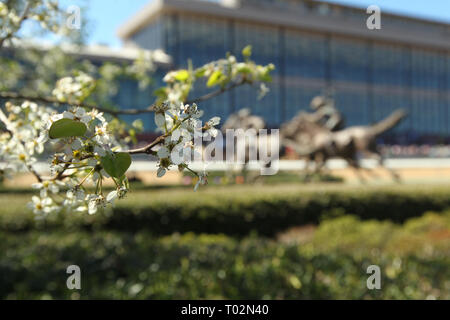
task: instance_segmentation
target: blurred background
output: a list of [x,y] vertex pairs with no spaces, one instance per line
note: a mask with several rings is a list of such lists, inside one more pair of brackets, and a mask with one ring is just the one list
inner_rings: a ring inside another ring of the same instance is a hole
[[[33,191],[29,189],[30,176],[24,175],[3,182],[0,189],[0,297],[10,299],[98,298],[187,299],[450,299],[450,291],[450,90],[450,4],[447,0],[398,1],[228,0],[193,0],[77,1],[63,0],[64,5],[79,5],[82,9],[82,27],[76,41],[84,44],[76,49],[65,47],[63,56],[74,56],[78,62],[101,66],[111,62],[129,64],[145,49],[155,52],[156,65],[149,86],[141,87],[137,79],[121,78],[110,99],[119,108],[145,108],[155,100],[154,91],[163,85],[163,77],[168,71],[187,67],[191,63],[197,67],[230,53],[239,57],[244,46],[252,45],[252,59],[259,64],[273,63],[275,67],[269,93],[260,101],[256,88],[241,87],[212,99],[202,105],[207,119],[218,114],[223,120],[244,107],[263,118],[268,128],[278,128],[301,111],[311,112],[310,101],[319,94],[331,98],[348,126],[371,125],[401,108],[407,111],[407,116],[399,125],[380,136],[376,142],[386,160],[386,166],[398,172],[402,182],[393,182],[385,171],[376,170],[364,184],[339,158],[328,161],[325,173],[306,179],[303,174],[304,162],[293,153],[283,156],[280,174],[249,184],[241,172],[230,174],[224,166],[210,166],[209,186],[193,194],[194,178],[187,174],[170,171],[163,181],[155,177],[156,165],[142,158],[131,166],[130,177],[134,191],[114,208],[94,215],[65,214],[38,221],[25,207]],[[39,60],[44,61],[51,47],[64,48],[58,40],[46,35],[26,37],[32,26],[23,31],[25,48],[39,48]],[[72,264],[79,265],[82,271],[82,290],[67,290],[65,268]],[[144,129],[138,140],[150,142],[156,135],[152,114],[122,118],[130,123],[139,118],[143,120]],[[369,290],[366,285],[368,265],[380,265],[383,285],[380,290]],[[367,26],[369,4],[381,7],[381,30],[370,30]],[[192,98],[209,92],[206,86],[195,86]],[[362,160],[363,167],[372,167],[370,160]]]
[[[242,48],[250,44],[253,49],[252,59],[259,64],[274,63],[273,81],[268,86],[270,90],[263,99],[258,99],[259,92],[250,86],[241,87],[209,100],[205,109],[205,119],[219,115],[223,122],[233,113],[245,108],[264,120],[267,128],[278,128],[302,111],[311,112],[310,101],[319,94],[329,97],[343,117],[346,127],[375,124],[401,107],[408,115],[395,127],[377,138],[377,147],[388,160],[385,165],[398,171],[409,182],[436,182],[445,183],[450,176],[449,115],[448,110],[450,102],[449,5],[446,1],[435,0],[428,4],[418,1],[376,1],[381,11],[381,29],[370,30],[367,26],[369,1],[292,1],[288,0],[266,1],[204,1],[186,0],[152,1],[140,0],[129,3],[118,0],[75,1],[63,0],[65,6],[76,5],[82,8],[80,32],[76,30],[85,45],[82,50],[73,49],[68,53],[98,66],[111,62],[130,63],[143,50],[157,51],[155,58],[156,66],[151,84],[143,88],[136,79],[123,78],[109,99],[120,109],[145,108],[154,98],[154,91],[163,85],[163,77],[170,70],[188,67],[191,62],[195,68],[223,56],[227,52],[239,56]],[[155,125],[151,114],[122,117],[130,123],[138,118],[143,120],[144,132],[140,140],[150,140],[155,137]],[[327,167],[337,176],[348,181],[359,181],[353,173],[346,169],[346,163],[331,160]],[[45,36],[38,38],[30,25],[28,42],[48,48],[59,44],[53,38]],[[209,89],[201,85],[192,89],[191,98],[207,93]],[[305,164],[301,161],[282,165],[282,168],[302,169]],[[289,152],[284,158],[295,160],[299,157]],[[390,179],[384,172],[378,172],[381,177]],[[363,166],[374,166],[369,162],[363,161]],[[224,168],[212,166],[212,170]]]

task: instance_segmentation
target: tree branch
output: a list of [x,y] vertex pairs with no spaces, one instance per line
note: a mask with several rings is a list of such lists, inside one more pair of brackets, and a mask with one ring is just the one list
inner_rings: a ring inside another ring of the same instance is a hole
[[[98,110],[105,113],[108,113],[114,116],[125,115],[136,115],[138,114],[154,112],[156,107],[155,103],[144,109],[112,110],[99,107],[95,105],[80,103],[61,102],[53,97],[46,97],[25,95],[13,92],[0,92],[0,98],[7,99],[12,99],[25,100],[61,105],[73,104],[79,106]],[[233,89],[244,84],[249,83],[244,79],[234,83],[227,87],[219,89],[194,99],[185,101],[188,104],[197,103],[211,99],[225,92]],[[163,142],[168,135],[166,134],[158,137],[152,142],[145,147],[129,150],[124,152],[131,154],[156,154],[152,149],[159,144]]]
[[64,105],[74,105],[86,108],[96,109],[102,112],[110,114],[114,116],[125,115],[134,115],[142,113],[153,112],[155,105],[152,105],[146,109],[136,109],[114,110],[100,107],[96,105],[84,103],[74,102],[69,101],[67,102],[62,102],[52,97],[47,97],[31,95],[27,95],[14,92],[4,91],[0,93],[0,98],[6,99],[19,100],[25,100],[43,103],[49,104],[53,104],[61,106]]
[[26,164],[26,166],[29,172],[33,174],[38,181],[38,182],[42,183],[43,181],[43,179],[41,177],[30,164]]
[[199,103],[213,98],[225,92],[233,89],[244,84],[249,83],[244,79],[243,79],[239,81],[231,84],[230,86],[225,88],[221,88],[217,90],[204,95],[194,99],[185,101],[186,104]]
[[[136,115],[155,112],[157,106],[155,103],[151,105],[144,109],[130,109],[112,110],[107,108],[103,108],[96,105],[86,103],[82,103],[70,101],[66,102],[62,102],[53,97],[47,97],[31,95],[27,95],[19,93],[7,91],[2,91],[4,92],[0,92],[0,98],[6,99],[21,100],[27,100],[31,101],[44,103],[49,104],[53,104],[61,106],[66,105],[74,105],[85,108],[96,109],[102,112],[107,113],[115,117],[122,115]],[[244,80],[241,80],[232,84],[228,87],[219,89],[194,99],[185,101],[186,104],[199,103],[208,100],[217,96],[227,91],[231,90],[248,82]]]
[[[170,136],[170,132],[160,136],[155,139],[154,141],[147,145],[141,148],[129,150],[127,151],[122,151],[130,154],[149,154],[156,155],[156,153],[151,149],[157,145],[164,142],[166,138]],[[206,126],[201,127],[202,132],[210,128],[208,125],[204,125]]]
[[152,148],[161,143],[164,142],[165,138],[169,135],[162,135],[158,137],[152,142],[146,146],[141,148],[124,151],[125,152],[132,155],[133,154],[154,154],[154,152],[152,149]]
[[53,181],[60,180],[64,179],[65,178],[64,173],[68,168],[69,170],[70,164],[68,163],[66,163],[61,171],[57,173],[57,175],[52,179]]

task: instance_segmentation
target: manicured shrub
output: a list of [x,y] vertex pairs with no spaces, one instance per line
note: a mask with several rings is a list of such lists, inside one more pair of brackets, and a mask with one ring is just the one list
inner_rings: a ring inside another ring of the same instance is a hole
[[[369,221],[362,222],[353,216],[342,217],[324,222],[310,238],[299,243],[293,239],[289,242],[249,237],[240,240],[221,235],[174,235],[156,238],[145,232],[125,233],[114,231],[86,232],[46,232],[34,231],[24,234],[0,233],[0,298],[86,298],[189,299],[261,299],[265,298],[282,299],[423,299],[427,298],[450,299],[450,271],[449,248],[450,214],[428,214],[424,217],[409,221],[404,227],[385,222]],[[73,264],[80,266],[82,288],[79,292],[66,289],[66,267]],[[382,278],[382,290],[367,290],[367,267],[373,264],[380,266]],[[377,230],[381,231],[381,236],[373,238]]]
[[28,199],[26,195],[15,196],[5,195],[0,198],[0,231],[24,231],[34,229],[51,230],[63,227],[76,230],[87,230],[98,229],[136,232],[142,230],[146,230],[154,234],[170,234],[174,232],[217,233],[240,236],[245,236],[254,232],[263,236],[271,236],[290,227],[308,224],[316,224],[327,218],[351,214],[365,220],[372,219],[402,222],[409,218],[420,216],[428,210],[440,211],[450,207],[450,188],[418,188],[410,186],[382,188],[360,188],[339,186],[307,188],[296,186],[283,185],[275,187],[270,186],[258,187],[250,186],[236,187],[212,187],[196,193],[185,189],[179,189],[159,191],[152,190],[133,193],[113,210],[92,215],[73,213],[66,213],[56,216],[51,216],[41,221],[36,221],[34,216],[24,208],[24,204]]

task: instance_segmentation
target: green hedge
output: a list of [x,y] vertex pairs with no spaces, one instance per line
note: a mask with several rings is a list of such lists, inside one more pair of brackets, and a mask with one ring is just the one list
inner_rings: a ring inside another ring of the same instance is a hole
[[204,192],[193,193],[189,190],[156,192],[141,192],[132,194],[112,211],[105,212],[92,216],[84,214],[65,214],[51,217],[43,221],[36,221],[31,213],[23,208],[23,203],[28,200],[28,196],[17,196],[21,204],[15,208],[11,203],[11,196],[3,198],[4,205],[0,210],[0,230],[21,231],[39,228],[49,229],[62,226],[86,229],[99,228],[122,231],[149,230],[156,234],[169,234],[173,232],[222,233],[233,235],[245,235],[255,231],[262,235],[270,236],[291,226],[313,223],[317,223],[325,217],[338,216],[347,213],[356,215],[363,219],[387,219],[398,222],[423,214],[426,210],[440,210],[450,207],[450,193],[448,189],[425,190],[378,189],[361,190],[357,193],[352,189],[336,190],[338,189],[312,191],[285,187],[284,192],[261,188],[253,193],[251,188],[244,187],[238,188],[212,188]]
[[[251,237],[239,240],[222,235],[178,235],[156,238],[145,232],[138,232],[134,234],[110,231],[90,232],[81,231],[70,233],[60,231],[51,233],[35,231],[24,234],[0,233],[0,298],[19,299],[27,298],[38,299],[44,298],[81,299],[93,298],[182,299],[269,299],[369,299],[373,298],[392,299],[423,299],[427,298],[450,299],[450,250],[448,238],[450,230],[450,215],[427,214],[423,217],[410,221],[403,227],[387,222],[368,221],[360,222],[357,218],[349,216],[330,220],[322,224],[313,236],[306,239],[295,234],[278,241]],[[373,264],[380,266],[382,276],[382,290],[370,290],[366,289],[366,267]],[[81,267],[81,291],[71,291],[66,288],[66,267],[73,264]]]
[[64,226],[76,230],[108,230],[136,232],[145,229],[155,234],[166,234],[191,232],[215,234],[220,233],[231,235],[244,236],[254,232],[264,236],[271,236],[292,226],[317,223],[326,218],[352,214],[364,219],[390,220],[396,222],[402,222],[409,218],[419,216],[429,210],[439,211],[450,207],[450,188],[446,187],[433,188],[427,187],[402,186],[386,188],[345,187],[341,186],[306,188],[293,185],[283,185],[275,187],[211,187],[195,193],[191,190],[186,190],[142,191],[131,193],[127,199],[120,201],[114,210],[100,213],[92,216],[77,213],[65,214],[50,217],[42,221],[36,221],[31,213],[24,208],[24,203],[29,200],[30,195],[0,195],[0,231],[24,231],[36,229],[49,230],[58,229]]

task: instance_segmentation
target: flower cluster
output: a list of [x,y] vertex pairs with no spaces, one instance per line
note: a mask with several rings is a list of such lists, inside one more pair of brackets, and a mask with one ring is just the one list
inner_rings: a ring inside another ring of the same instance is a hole
[[[45,136],[55,142],[55,152],[51,159],[50,169],[53,177],[43,180],[32,186],[39,191],[39,196],[34,196],[30,206],[36,214],[46,214],[59,211],[63,208],[73,211],[95,213],[99,207],[103,207],[126,195],[129,186],[125,174],[131,162],[129,155],[125,152],[121,152],[124,148],[109,130],[108,123],[103,114],[96,110],[88,111],[80,107],[75,107],[58,114],[53,114],[49,117]],[[188,162],[195,156],[202,157],[195,149],[193,141],[196,137],[214,137],[217,133],[215,126],[219,124],[220,119],[216,117],[211,119],[203,127],[199,118],[203,113],[196,104],[188,105],[167,103],[160,106],[155,114],[155,121],[158,127],[163,133],[163,140],[158,150],[154,153],[159,159],[158,177],[162,177],[171,166],[176,166],[180,170],[188,169]],[[103,191],[103,179],[111,179],[117,188],[105,195]],[[207,176],[205,172],[198,174],[191,170],[198,176],[198,182],[194,188],[207,183]],[[77,134],[78,128],[85,129]]]
[[180,103],[185,100],[189,93],[192,88],[192,83],[191,74],[186,70],[181,70],[177,71],[171,71],[167,73],[163,79],[163,81],[167,83],[167,87],[162,89],[162,95],[163,99],[173,104]]
[[[52,129],[61,120],[66,120],[68,130],[75,124],[82,125],[86,128],[84,134],[58,138],[60,144],[59,151],[54,154],[51,160],[51,172],[58,177],[63,178],[67,191],[61,204],[65,207],[77,211],[88,211],[91,215],[97,211],[97,207],[112,203],[116,198],[125,196],[128,189],[128,183],[124,175],[112,175],[105,170],[105,159],[113,159],[115,152],[120,151],[122,147],[119,142],[108,129],[108,123],[102,113],[94,110],[87,112],[82,107],[69,109],[61,114],[53,115],[49,121],[48,128],[51,137]],[[103,191],[103,180],[111,178],[117,188],[105,197]],[[94,192],[90,194],[90,188],[94,188]],[[40,183],[41,190],[45,187]]]
[[[80,137],[69,137],[60,141],[64,144],[64,150],[62,154],[57,153],[55,157],[62,155],[64,160],[69,161],[75,158],[85,157],[93,155],[104,156],[106,152],[111,150],[110,146],[112,142],[117,143],[113,137],[108,131],[108,123],[102,113],[95,109],[87,113],[84,108],[79,107],[75,108],[72,108],[60,114],[53,114],[47,125],[49,130],[56,121],[63,119],[78,121],[87,127],[87,133]],[[85,135],[87,134],[91,136],[89,138]]]
[[0,16],[8,28],[2,28],[2,31],[6,33],[11,32],[11,27],[18,27],[20,22],[20,15],[13,9],[9,9],[7,5],[4,3],[0,2]]
[[194,70],[191,68],[172,71],[166,74],[163,80],[167,83],[166,87],[161,89],[157,92],[162,100],[166,100],[172,103],[179,103],[186,100],[195,82],[200,79],[205,79],[207,87],[219,86],[224,90],[229,84],[244,83],[250,83],[248,84],[260,83],[260,91],[259,98],[264,97],[270,89],[263,83],[272,81],[270,73],[275,69],[274,64],[269,64],[265,66],[255,64],[250,58],[251,54],[251,47],[247,47],[241,52],[244,57],[244,61],[238,62],[235,56],[229,55],[225,58],[214,61]]
[[0,119],[8,131],[0,135],[0,161],[3,162],[2,171],[12,173],[23,172],[36,162],[35,156],[44,152],[45,145],[48,140],[47,130],[43,130],[51,116],[52,109],[45,107],[39,106],[35,103],[26,101],[20,105],[14,105],[9,102],[5,104],[7,115],[0,110]]
[[[34,196],[30,205],[35,213],[46,214],[59,211],[64,207],[77,211],[87,211],[92,214],[96,212],[98,206],[102,206],[124,196],[128,189],[128,183],[124,175],[111,176],[107,171],[108,162],[114,175],[115,164],[114,154],[121,149],[121,145],[108,129],[108,123],[102,113],[95,110],[87,112],[82,108],[72,108],[59,114],[48,108],[27,101],[20,105],[6,104],[7,115],[0,110],[0,118],[8,131],[0,135],[0,159],[3,164],[1,170],[6,174],[27,170],[35,173],[39,179],[39,183],[34,184],[33,188],[39,190],[39,196]],[[50,170],[52,177],[47,179],[42,177],[35,172],[33,165],[36,161],[36,155],[44,153],[45,145],[50,141],[55,152],[51,159]],[[103,182],[104,178],[111,178],[117,188],[105,196],[103,194]],[[65,133],[81,126],[84,134],[76,134],[65,136]],[[59,133],[57,124],[61,127]],[[90,188],[94,189],[92,194]]]
[[146,50],[147,51],[140,51],[137,59],[132,62],[134,63],[127,67],[126,72],[130,75],[134,76],[138,80],[139,88],[143,89],[147,88],[151,81],[151,79],[148,75],[155,71],[156,67],[154,62],[155,58],[154,56],[154,52]]
[[82,102],[86,97],[90,95],[92,91],[95,87],[95,82],[93,78],[83,72],[79,72],[75,77],[65,77],[59,80],[56,85],[55,89],[53,91],[53,95],[61,102]]
[[210,87],[217,85],[225,85],[234,79],[240,79],[248,83],[261,82],[267,82],[271,81],[270,72],[274,70],[274,64],[269,64],[265,66],[257,65],[247,57],[245,62],[238,62],[235,56],[230,55],[225,59],[221,59],[207,64],[196,71],[198,75],[209,78],[207,84]]
[[[166,103],[159,107],[155,114],[155,122],[158,128],[163,134],[164,140],[156,154],[159,159],[159,167],[157,173],[158,178],[164,176],[168,169],[173,165],[177,166],[181,170],[188,169],[188,163],[193,159],[201,159],[201,151],[197,150],[193,140],[205,137],[215,137],[219,131],[215,128],[220,122],[220,117],[211,118],[203,127],[200,118],[203,113],[195,103],[191,105],[186,104]],[[204,177],[199,174],[195,174],[199,176],[199,180],[202,184],[206,184],[206,174]]]
[[58,5],[58,1],[54,0],[47,0],[42,2],[42,5],[34,8],[33,13],[29,14],[29,18],[39,22],[40,26],[44,29],[49,30],[54,33],[67,33],[67,29],[64,24],[59,23],[59,19],[66,16],[66,13],[63,13],[61,9]]
[[0,31],[0,38],[9,38],[14,36],[21,27],[21,22],[28,19],[34,20],[38,22],[42,28],[50,31],[54,33],[67,33],[65,25],[61,23],[61,19],[67,14],[58,6],[58,1],[54,0],[44,0],[42,1],[28,1],[25,6],[21,6],[22,2],[18,1],[8,4],[0,1],[0,18],[2,21],[2,25]]

